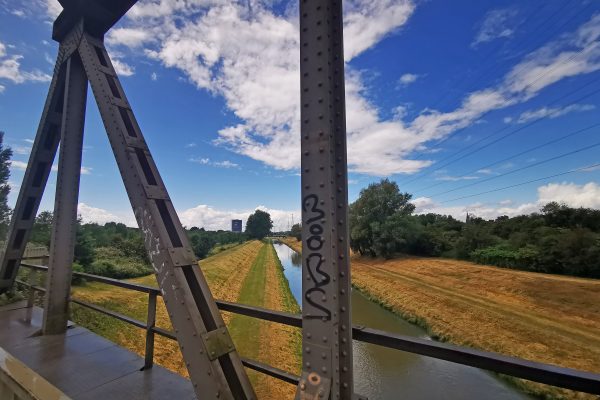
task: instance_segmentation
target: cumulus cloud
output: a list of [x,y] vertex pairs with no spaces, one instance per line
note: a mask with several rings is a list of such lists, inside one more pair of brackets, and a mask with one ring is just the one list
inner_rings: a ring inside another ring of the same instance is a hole
[[16,84],[21,84],[27,82],[48,82],[51,80],[51,76],[38,70],[28,71],[23,71],[21,68],[21,61],[24,56],[16,54],[9,55],[7,52],[7,46],[0,41],[0,79],[4,79]]
[[[244,226],[249,215],[259,209],[269,213],[274,225],[273,230],[278,231],[287,230],[291,225],[293,218],[297,223],[301,214],[301,210],[287,210],[273,209],[260,205],[252,209],[240,210],[233,210],[221,209],[208,205],[200,205],[187,209],[177,211],[183,226],[190,228],[194,226],[208,230],[231,230],[231,219],[242,219]],[[88,223],[93,223],[104,224],[108,222],[120,222],[132,227],[137,227],[137,223],[133,214],[129,209],[124,212],[112,212],[102,208],[95,207],[85,203],[81,202],[78,205],[78,213],[82,218],[83,222]]]
[[496,39],[509,37],[513,35],[516,27],[516,16],[518,15],[518,11],[514,8],[508,8],[504,9],[495,9],[490,11],[485,15],[477,33],[471,45],[472,47],[476,47],[478,44],[489,42]]
[[123,76],[128,77],[134,75],[135,71],[135,68],[120,60],[116,58],[113,58],[112,61],[115,71],[119,76]]
[[117,216],[104,209],[93,207],[81,202],[78,205],[78,215],[81,216],[83,223],[97,223],[102,225],[108,222],[122,222],[120,217]]
[[564,182],[560,183],[550,183],[537,188],[537,201],[513,205],[513,201],[509,199],[503,200],[494,205],[490,204],[474,203],[456,206],[445,206],[428,197],[418,197],[411,202],[416,206],[415,212],[419,214],[434,213],[446,215],[451,215],[457,219],[464,220],[467,212],[485,219],[494,219],[499,216],[506,215],[510,217],[538,212],[546,204],[550,202],[564,203],[572,207],[580,207],[600,209],[600,185],[594,182],[580,185],[573,183]]
[[[270,8],[269,2],[228,2],[213,0],[184,0],[176,2],[161,0],[140,3],[131,10],[127,28],[133,31],[143,29],[157,39],[153,42],[135,39],[128,45],[133,49],[142,45],[144,54],[170,68],[177,68],[197,87],[224,98],[227,107],[240,121],[234,125],[226,126],[218,132],[217,144],[278,169],[292,170],[300,167],[299,119],[299,30],[296,13],[290,12],[279,13]],[[597,42],[600,31],[600,15],[594,15],[574,32],[548,44],[526,56],[496,85],[467,94],[457,109],[445,112],[426,108],[412,120],[407,120],[406,114],[395,114],[390,119],[370,100],[369,91],[361,74],[348,63],[346,91],[348,139],[348,162],[352,172],[381,176],[402,173],[414,173],[432,164],[428,159],[413,160],[409,157],[414,150],[427,151],[427,143],[445,137],[456,130],[475,124],[485,113],[527,101],[548,86],[562,79],[600,69],[600,47]],[[414,1],[354,0],[345,3],[345,60],[350,62],[404,25],[415,10]]]
[[551,201],[555,201],[561,203],[565,203],[573,207],[600,208],[600,185],[594,182],[590,182],[583,185],[578,185],[574,183],[562,182],[564,183],[552,183],[538,188],[539,203],[545,204]]
[[54,19],[59,15],[63,8],[62,7],[58,1],[59,0],[43,0],[46,8],[46,12],[49,17],[53,19]]
[[124,45],[128,47],[135,48],[153,40],[152,34],[148,31],[141,28],[137,29],[129,28],[114,28],[109,31],[107,38],[107,43],[110,45]]
[[[591,104],[574,104],[564,107],[544,107],[534,110],[529,110],[524,112],[520,115],[516,121],[517,123],[522,124],[534,120],[541,118],[548,118],[553,119],[574,112],[581,112],[593,110],[595,109],[595,106]],[[513,120],[509,120],[506,122],[510,122]]]
[[218,209],[208,205],[199,205],[197,206],[180,212],[179,215],[183,225],[189,227],[195,226],[199,227],[203,227],[208,230],[229,230],[231,227],[231,219],[241,219],[244,225],[249,215],[258,209],[268,212],[271,216],[274,226],[273,231],[287,230],[293,215],[298,219],[300,216],[300,210],[285,210],[271,209],[264,206],[258,206],[253,209],[241,211],[228,210]]

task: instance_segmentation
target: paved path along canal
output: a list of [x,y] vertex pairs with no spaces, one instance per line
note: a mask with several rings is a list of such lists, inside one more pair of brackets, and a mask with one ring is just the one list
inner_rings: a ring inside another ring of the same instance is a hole
[[[371,400],[386,399],[433,400],[437,399],[460,400],[476,399],[497,400],[518,400],[530,398],[486,371],[440,360],[354,341],[355,392],[365,395]],[[353,323],[405,335],[424,338],[428,337],[423,329],[402,319],[369,300],[357,291],[353,290],[352,298],[353,314]],[[275,249],[284,268],[284,273],[289,283],[292,293],[301,306],[301,256],[296,252],[284,244],[274,243]]]

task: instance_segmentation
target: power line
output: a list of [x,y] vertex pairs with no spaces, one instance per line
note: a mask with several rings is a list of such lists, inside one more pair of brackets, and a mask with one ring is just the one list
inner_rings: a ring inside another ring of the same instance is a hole
[[[446,142],[454,137],[459,133],[468,128],[466,127],[458,130],[449,135],[432,145],[434,146],[438,146]],[[476,83],[472,85],[467,92],[474,90],[482,79],[479,78],[488,77],[489,73],[494,71],[498,68],[494,67],[487,71],[489,72],[481,75],[476,79]],[[548,21],[551,19],[569,4],[568,0],[559,9],[543,22],[536,28],[530,34],[536,31]],[[592,3],[581,10],[560,27],[559,30],[561,29],[569,23],[577,16],[587,9]],[[552,71],[547,71],[539,76],[532,82],[527,85],[528,86],[538,81],[542,77]],[[416,157],[413,157],[414,160],[419,160],[424,154],[425,156],[425,151],[421,151]],[[439,104],[439,100],[433,107],[431,108],[435,108]],[[493,110],[484,113],[480,118],[484,116]],[[447,92],[441,97],[445,97],[450,92]],[[460,83],[466,79],[464,76]],[[541,9],[546,4],[539,8],[535,10]],[[574,54],[573,57],[578,54]],[[515,56],[511,58],[517,58]],[[528,16],[526,19],[530,18]],[[584,50],[582,49],[580,52]]]
[[[461,88],[463,83],[468,79],[467,74],[464,74],[461,80],[452,88],[446,91],[430,108],[435,108],[455,89]],[[542,2],[540,6],[537,7],[530,13],[525,17],[523,21],[527,21],[528,20],[535,15],[540,14],[538,13],[550,3],[547,2]],[[535,33],[544,23],[553,18],[555,15],[569,4],[569,0],[567,0],[553,15],[546,19],[532,31],[529,33],[531,34]],[[497,41],[496,45],[480,59],[489,60],[492,55],[502,46],[502,42]],[[479,74],[476,80],[480,80],[484,75],[487,75],[487,73]],[[493,67],[489,70],[494,70],[497,68]]]
[[[571,55],[567,60],[560,62],[553,68],[542,73],[536,77],[532,82],[526,83],[525,88],[531,87],[532,85],[551,72],[555,70],[561,65],[572,60],[586,50],[586,47],[584,47]],[[433,144],[433,146],[438,146],[442,144],[455,137],[459,133],[467,129],[469,127],[463,127],[453,132],[449,135],[444,138]],[[412,160],[417,160],[421,158],[425,153],[425,151],[420,151]],[[576,15],[570,18],[568,22],[587,9],[592,3],[590,3]],[[483,117],[489,113],[495,110],[488,110],[478,117],[479,118]],[[451,157],[465,150],[461,150],[461,151],[443,159],[451,158]],[[411,182],[415,179],[403,183],[406,184]]]
[[565,175],[599,167],[600,167],[600,163],[593,164],[573,170],[571,170],[556,174],[523,182],[516,184],[482,192],[474,194],[463,196],[456,198],[439,202],[441,204],[478,196],[485,194],[496,192],[532,183]]
[[[498,164],[500,164],[518,157],[531,152],[547,146],[561,141],[577,135],[587,131],[595,127],[600,126],[600,123],[596,123],[589,126],[575,131],[560,137],[528,149],[511,156],[505,158],[483,166],[478,167],[466,172],[462,173],[464,175],[468,175],[475,172],[489,168]],[[414,191],[416,194],[423,191],[440,185],[446,183],[442,181]]]
[[432,195],[433,196],[438,196],[449,193],[469,187],[470,187],[512,174],[541,165],[578,153],[600,146],[600,142],[593,143],[595,144],[582,147],[575,150],[552,157],[514,170],[510,171],[475,182],[468,184],[452,189]]
[[[424,176],[426,176],[434,172],[463,159],[507,138],[549,117],[549,114],[538,118],[529,123],[506,134],[493,141],[481,146],[466,154],[460,157],[450,161],[430,171],[424,171],[418,174],[412,179],[402,183],[404,184],[408,184]],[[446,160],[455,156],[461,153],[479,143],[506,130],[510,126],[506,126],[479,140],[457,152],[449,156],[444,158],[438,162]],[[596,94],[600,92],[600,88],[599,88],[566,104],[562,107],[568,107]],[[545,106],[550,106],[588,86],[589,83],[560,97]],[[594,80],[600,80],[600,76]]]

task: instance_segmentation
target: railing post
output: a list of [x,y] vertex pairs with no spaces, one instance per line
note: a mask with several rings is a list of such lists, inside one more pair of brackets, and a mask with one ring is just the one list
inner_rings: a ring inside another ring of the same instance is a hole
[[156,304],[157,294],[154,292],[150,292],[149,294],[147,315],[146,336],[145,361],[143,369],[145,370],[152,368],[153,364],[154,348],[154,340],[155,334],[153,328],[155,327],[156,315]]
[[27,305],[27,308],[32,308],[34,305],[36,289],[35,291],[34,287],[36,284],[37,273],[35,269],[31,268],[33,269],[30,269],[30,273],[28,279],[29,289]]

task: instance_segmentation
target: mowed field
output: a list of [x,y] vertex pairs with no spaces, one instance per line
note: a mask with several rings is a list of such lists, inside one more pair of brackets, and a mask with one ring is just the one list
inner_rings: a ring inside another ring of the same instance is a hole
[[[600,373],[600,281],[519,271],[481,265],[449,259],[412,257],[392,260],[374,259],[352,256],[352,284],[372,299],[405,318],[427,328],[433,337],[454,343],[527,359],[583,370]],[[519,380],[514,382],[526,391],[550,398],[594,399],[598,397]],[[301,243],[293,239],[284,242],[301,251]]]
[[[284,311],[298,313],[299,308],[290,291],[274,249],[270,243],[252,241],[222,251],[201,261],[200,265],[215,298]],[[243,356],[273,365],[285,370],[299,374],[301,358],[301,335],[298,329],[224,312],[223,318],[228,326],[239,353]],[[128,315],[142,321],[146,319],[147,295],[97,283],[88,283],[84,286],[74,288],[73,297]],[[74,305],[73,318],[76,322],[143,356],[145,346],[145,331],[96,312]],[[188,376],[177,342],[156,335],[155,350],[155,362],[171,370]],[[292,398],[296,387],[252,371],[248,372],[260,399],[277,399]],[[157,307],[157,326],[172,330],[164,303],[160,297]],[[142,284],[156,286],[156,278],[152,275],[131,280]]]

